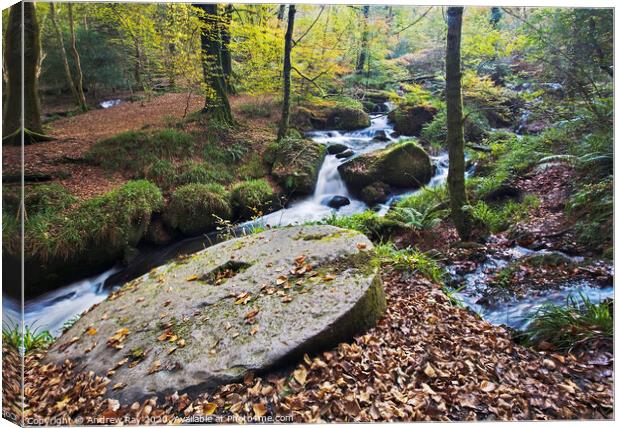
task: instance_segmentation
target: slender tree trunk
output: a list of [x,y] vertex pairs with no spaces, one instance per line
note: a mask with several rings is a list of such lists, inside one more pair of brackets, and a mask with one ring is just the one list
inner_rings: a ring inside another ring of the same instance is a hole
[[202,9],[203,13],[200,18],[203,24],[201,35],[201,41],[203,72],[204,78],[208,87],[208,91],[205,98],[205,105],[203,111],[211,116],[228,124],[234,123],[230,106],[227,95],[226,83],[222,67],[222,48],[220,22],[217,4],[197,4],[196,7]]
[[134,49],[135,47],[134,54],[135,58],[134,65],[134,78],[137,89],[142,89],[142,80],[141,76],[142,72],[141,61],[141,51],[139,42],[136,37],[134,40]]
[[[7,80],[3,122],[3,136],[8,137],[13,133],[20,142],[19,131],[24,128],[38,134],[42,134],[42,128],[39,97],[38,92],[38,72],[40,61],[40,37],[34,2],[20,2],[10,7],[5,37],[4,58]],[[24,114],[22,119],[22,89],[24,102],[23,108]],[[22,15],[23,19],[23,47],[22,44]],[[23,70],[22,67],[22,46],[23,50]]]
[[285,4],[281,4],[279,7],[277,16],[278,22],[278,27],[284,19],[284,17],[286,6]]
[[66,79],[74,100],[79,107],[80,105],[80,99],[77,91],[75,87],[73,78],[71,72],[66,51],[64,44],[64,40],[62,32],[58,22],[54,3],[50,3],[50,17],[55,31],[59,46],[62,61]]
[[365,5],[363,8],[363,27],[361,43],[360,47],[360,51],[357,62],[356,67],[356,73],[361,75],[364,71],[367,59],[368,43],[368,26],[369,10],[369,6]]
[[291,60],[292,42],[294,27],[295,14],[296,12],[295,5],[289,5],[287,29],[285,36],[284,63],[283,68],[283,99],[281,120],[279,126],[277,139],[280,140],[284,138],[288,132],[290,109],[291,83]]
[[233,9],[232,4],[228,4],[225,9],[224,13],[222,29],[222,67],[226,85],[227,92],[230,94],[235,94],[236,90],[232,82],[233,75],[232,64],[232,59],[230,49],[231,34],[230,29],[232,21],[232,17]]
[[447,115],[447,141],[449,157],[448,186],[450,197],[451,216],[459,235],[462,240],[468,240],[471,232],[471,220],[469,214],[463,209],[468,204],[465,186],[465,171],[464,148],[461,78],[461,61],[460,54],[461,34],[463,7],[449,7],[447,13],[448,29],[446,55],[446,93]]
[[79,107],[83,111],[87,111],[88,109],[85,98],[83,88],[83,74],[79,54],[77,48],[76,35],[74,26],[73,11],[73,7],[72,3],[67,3],[69,19],[69,23],[71,38],[71,50],[76,69],[75,86],[78,96]]

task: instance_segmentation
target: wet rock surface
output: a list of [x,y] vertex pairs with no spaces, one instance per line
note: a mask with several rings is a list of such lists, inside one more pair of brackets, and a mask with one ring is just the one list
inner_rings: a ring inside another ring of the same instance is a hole
[[344,181],[351,190],[357,192],[369,185],[379,182],[398,188],[417,188],[429,181],[432,175],[432,166],[429,155],[415,142],[410,141],[390,145],[384,149],[361,155],[341,165],[338,169]]
[[385,310],[385,298],[379,275],[370,263],[372,243],[362,234],[329,226],[306,226],[277,229],[225,242],[156,269],[126,285],[90,310],[53,345],[45,359],[49,363],[62,363],[68,359],[79,369],[91,370],[96,374],[110,377],[113,386],[107,390],[110,397],[128,402],[155,395],[200,391],[240,379],[250,371],[264,371],[307,353],[320,351],[375,325]]

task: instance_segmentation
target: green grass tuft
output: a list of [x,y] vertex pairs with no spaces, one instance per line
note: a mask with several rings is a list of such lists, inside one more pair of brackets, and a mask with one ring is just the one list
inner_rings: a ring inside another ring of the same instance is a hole
[[47,348],[54,340],[54,338],[48,330],[41,330],[33,325],[29,326],[24,326],[23,331],[19,324],[15,323],[16,324],[3,325],[2,332],[2,336],[3,344],[10,347],[27,353]]
[[544,341],[553,344],[560,350],[568,350],[579,344],[584,344],[595,339],[613,339],[613,317],[611,301],[606,301],[599,304],[592,303],[586,296],[580,295],[579,299],[570,297],[564,306],[552,305],[543,306],[533,316],[530,324],[526,331],[521,334],[527,344],[534,345]]

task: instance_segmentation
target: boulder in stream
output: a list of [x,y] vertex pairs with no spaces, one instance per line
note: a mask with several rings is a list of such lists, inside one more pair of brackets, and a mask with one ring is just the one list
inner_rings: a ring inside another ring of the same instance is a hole
[[399,134],[409,136],[420,136],[423,126],[432,121],[438,111],[436,108],[428,105],[421,105],[415,106],[404,104],[390,112],[388,116],[389,121],[394,124],[394,128]]
[[391,144],[384,149],[369,153],[363,154],[339,166],[338,169],[342,178],[350,189],[357,194],[367,186],[379,182],[385,183],[389,186],[397,188],[417,188],[428,182],[432,175],[432,166],[430,158],[426,151],[413,141]]
[[350,204],[350,199],[344,196],[337,195],[330,198],[328,198],[326,205],[332,208],[336,208],[336,209]]
[[309,194],[313,192],[320,168],[323,162],[326,150],[325,146],[308,139],[286,139],[278,143],[273,143],[269,148],[264,158],[271,165],[271,174],[278,183],[284,189],[286,194]]
[[56,341],[45,357],[45,363],[62,363],[68,359],[74,362],[77,370],[86,370],[111,379],[106,396],[128,403],[156,395],[160,396],[177,392],[197,393],[218,385],[240,380],[249,372],[262,372],[291,362],[307,353],[320,352],[373,326],[385,311],[386,301],[379,274],[371,262],[373,244],[361,233],[325,225],[280,228],[227,241],[160,267],[128,283],[88,311]]
[[335,155],[345,151],[350,148],[347,145],[339,143],[334,143],[327,146],[327,153],[330,154]]
[[354,155],[355,153],[353,150],[349,149],[346,150],[337,154],[335,158],[342,159],[348,158]]

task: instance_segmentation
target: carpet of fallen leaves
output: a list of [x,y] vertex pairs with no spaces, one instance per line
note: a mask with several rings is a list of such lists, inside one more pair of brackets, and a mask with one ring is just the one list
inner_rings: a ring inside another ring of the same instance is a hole
[[[65,423],[174,423],[210,417],[217,421],[274,421],[276,416],[285,421],[409,421],[561,419],[611,418],[613,405],[613,357],[609,354],[579,355],[537,352],[514,343],[506,329],[489,324],[466,310],[453,306],[438,286],[418,276],[410,276],[388,270],[384,277],[388,305],[386,314],[375,328],[347,343],[342,343],[333,349],[311,357],[306,355],[296,366],[263,376],[247,376],[242,382],[222,386],[213,391],[196,396],[176,393],[170,396],[149,399],[141,403],[122,403],[104,398],[107,388],[112,388],[109,379],[89,373],[74,373],[72,363],[68,361],[60,367],[40,364],[43,353],[27,356],[25,378],[26,418],[49,422],[61,419]],[[5,360],[5,371],[12,368]]]

